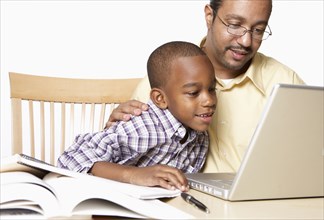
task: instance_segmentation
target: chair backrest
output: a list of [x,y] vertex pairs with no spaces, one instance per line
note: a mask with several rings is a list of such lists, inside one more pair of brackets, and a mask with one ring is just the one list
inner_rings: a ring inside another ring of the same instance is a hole
[[24,153],[55,165],[58,157],[65,149],[71,145],[76,135],[81,133],[98,131],[102,130],[111,112],[117,105],[130,99],[135,88],[140,80],[140,78],[128,79],[79,79],[39,76],[9,72],[10,84],[10,90],[12,117],[12,145],[11,154]]

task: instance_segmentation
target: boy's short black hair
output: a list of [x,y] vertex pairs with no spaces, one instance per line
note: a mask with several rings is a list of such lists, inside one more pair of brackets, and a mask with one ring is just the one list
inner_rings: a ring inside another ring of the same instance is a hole
[[170,68],[172,63],[176,58],[181,57],[186,57],[195,56],[206,55],[198,46],[194,44],[189,42],[179,41],[173,41],[162,45],[153,51],[149,57],[147,64],[147,71],[150,84],[151,88],[160,88],[164,86],[168,78],[170,72]]

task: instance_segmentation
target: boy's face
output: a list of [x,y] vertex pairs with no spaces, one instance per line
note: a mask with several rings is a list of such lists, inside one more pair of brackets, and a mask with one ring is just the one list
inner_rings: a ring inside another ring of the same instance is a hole
[[216,94],[215,87],[216,81],[213,67],[207,56],[194,56],[192,57],[182,57],[178,58],[172,63],[170,77],[167,81],[164,90],[166,96],[165,99],[167,102],[167,107],[176,118],[186,126],[198,131],[206,131],[212,120],[212,116],[216,107]]

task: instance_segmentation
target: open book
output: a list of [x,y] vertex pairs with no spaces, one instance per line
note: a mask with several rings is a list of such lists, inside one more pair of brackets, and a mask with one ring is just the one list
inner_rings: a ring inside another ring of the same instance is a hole
[[1,213],[8,213],[8,210],[26,210],[38,213],[42,216],[47,217],[51,217],[96,215],[121,216],[135,218],[147,218],[170,219],[180,218],[185,219],[189,219],[193,217],[157,199],[160,198],[179,196],[180,191],[176,190],[168,190],[158,187],[146,187],[123,183],[89,175],[74,172],[56,167],[26,156],[17,154],[9,158],[3,158],[1,162],[1,188],[0,207]]

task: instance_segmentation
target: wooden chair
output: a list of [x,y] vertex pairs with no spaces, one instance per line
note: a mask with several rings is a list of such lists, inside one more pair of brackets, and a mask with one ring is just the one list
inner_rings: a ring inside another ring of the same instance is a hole
[[71,145],[76,135],[81,133],[98,131],[102,130],[111,112],[118,104],[129,100],[140,79],[139,78],[129,79],[78,79],[38,76],[9,72],[10,84],[10,90],[12,114],[12,154],[19,153],[24,153],[55,165],[57,159],[64,149]]

